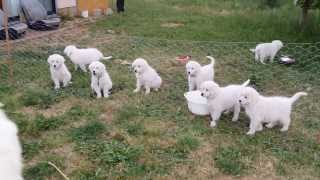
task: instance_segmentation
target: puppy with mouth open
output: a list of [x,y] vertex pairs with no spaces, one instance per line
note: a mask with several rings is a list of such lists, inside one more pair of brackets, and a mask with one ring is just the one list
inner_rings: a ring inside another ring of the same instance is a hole
[[141,87],[145,87],[146,90],[145,94],[149,94],[152,88],[153,89],[156,91],[159,89],[162,83],[162,79],[161,78],[158,74],[148,63],[145,59],[139,58],[132,63],[132,66],[134,70],[137,82],[136,83],[136,90],[135,88],[134,92],[139,92],[141,88]]
[[58,89],[60,88],[60,84],[61,82],[63,83],[63,87],[65,87],[70,83],[71,79],[71,74],[68,69],[66,65],[64,64],[65,60],[64,57],[58,54],[54,54],[49,56],[47,62],[49,63],[50,67],[51,78],[53,81],[55,85],[54,89]]
[[214,58],[210,56],[205,56],[212,61],[211,62],[209,65],[201,66],[198,62],[194,61],[189,61],[186,65],[186,71],[188,75],[188,81],[189,91],[197,90],[199,89],[201,84],[206,81],[213,81],[214,79],[214,66],[215,60]]
[[241,90],[247,86],[250,82],[250,80],[247,80],[246,82],[241,85],[229,85],[225,87],[220,87],[219,85],[212,81],[206,81],[202,83],[200,87],[201,95],[207,99],[208,104],[211,117],[210,127],[215,127],[217,123],[217,122],[220,118],[222,112],[231,110],[234,114],[233,115],[232,121],[237,121],[239,116],[240,110],[240,105],[238,100],[240,96]]
[[91,87],[96,94],[98,99],[102,97],[102,94],[105,98],[109,97],[110,91],[112,88],[112,82],[110,77],[108,73],[104,64],[98,61],[94,61],[96,62],[92,62],[89,66],[89,69],[91,73]]
[[291,97],[278,97],[280,96],[272,97],[266,97],[259,94],[255,89],[250,87],[246,87],[241,93],[239,100],[240,103],[245,109],[246,114],[250,117],[250,130],[246,133],[249,135],[254,135],[256,131],[262,131],[263,127],[263,123],[267,123],[266,127],[271,128],[278,124],[282,125],[281,131],[287,131],[289,127],[291,120],[290,115],[292,110],[292,106],[294,102],[298,100],[301,96],[305,96],[308,94],[304,92],[299,92]]

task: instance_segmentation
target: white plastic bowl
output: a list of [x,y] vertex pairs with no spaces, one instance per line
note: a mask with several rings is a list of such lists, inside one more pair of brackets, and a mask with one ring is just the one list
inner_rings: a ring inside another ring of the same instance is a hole
[[189,112],[190,110],[193,114],[200,115],[209,115],[209,108],[207,104],[207,99],[201,96],[201,92],[199,91],[193,91],[189,92],[186,92],[184,95],[187,100],[188,106]]

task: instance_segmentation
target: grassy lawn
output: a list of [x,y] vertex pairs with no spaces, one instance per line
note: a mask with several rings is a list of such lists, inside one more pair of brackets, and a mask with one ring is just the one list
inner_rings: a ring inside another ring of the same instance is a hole
[[320,40],[319,32],[320,30],[320,18],[319,11],[313,12],[310,17],[310,25],[302,32],[298,26],[298,22],[300,9],[293,5],[293,0],[279,0],[274,9],[270,8],[264,4],[265,0],[130,0],[126,2],[127,12],[122,16],[116,16],[99,21],[96,27],[100,29],[107,27],[115,30],[117,33],[127,35],[151,37],[170,39],[181,39],[209,41],[225,41],[258,42],[271,41],[275,39],[279,39],[285,42],[316,42]]
[[[319,179],[320,175],[320,86],[319,57],[314,55],[319,52],[320,44],[286,44],[279,54],[291,54],[299,61],[290,67],[275,63],[266,65],[256,63],[248,49],[255,46],[255,43],[224,43],[204,41],[268,41],[276,38],[291,42],[306,42],[320,40],[315,34],[319,27],[314,26],[308,31],[298,33],[295,26],[297,16],[287,18],[286,14],[292,15],[292,3],[283,3],[273,10],[262,7],[258,1],[160,0],[129,0],[126,14],[109,17],[91,25],[88,33],[74,34],[72,40],[62,36],[57,39],[51,37],[34,45],[32,41],[16,45],[13,54],[15,78],[16,84],[0,83],[0,97],[10,118],[18,124],[23,147],[24,165],[24,176],[26,180],[62,179],[58,172],[47,163],[49,161],[55,164],[71,179],[79,180],[114,179],[287,179]],[[216,81],[223,86],[232,83],[241,83],[250,78],[253,86],[265,95],[278,95],[291,96],[297,91],[308,90],[309,96],[303,98],[294,105],[291,126],[288,132],[282,134],[277,127],[259,132],[253,138],[244,134],[248,131],[249,120],[242,111],[239,122],[231,122],[231,114],[223,115],[216,128],[209,128],[209,117],[201,117],[193,115],[188,111],[183,94],[187,89],[187,81],[183,66],[173,59],[180,54],[189,54],[203,64],[208,63],[204,56],[210,54],[216,58]],[[64,46],[72,43],[84,47],[97,47],[106,55],[112,54],[114,59],[105,63],[114,84],[110,98],[97,100],[91,95],[89,75],[75,70],[67,59],[67,64],[73,76],[72,86],[54,92],[46,60],[49,55],[57,52],[62,53]],[[134,94],[135,78],[129,66],[120,64],[124,60],[131,62],[138,57],[146,58],[153,67],[158,70],[164,82],[162,89],[147,96],[142,93]],[[114,29],[117,34],[152,37],[152,38],[128,37],[108,34],[105,29]],[[4,82],[7,72],[2,70],[0,78]],[[179,41],[179,39],[198,40],[203,41]],[[6,70],[5,65],[0,67]]]

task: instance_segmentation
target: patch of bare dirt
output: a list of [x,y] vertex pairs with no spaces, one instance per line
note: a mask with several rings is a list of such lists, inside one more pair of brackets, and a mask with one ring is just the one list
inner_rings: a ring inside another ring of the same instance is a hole
[[169,22],[161,24],[161,27],[172,28],[176,28],[184,26],[184,24],[179,22]]
[[39,114],[42,115],[47,118],[52,117],[58,116],[63,114],[69,110],[70,108],[76,104],[78,104],[79,100],[75,98],[68,98],[58,103],[52,105],[50,108],[46,109],[40,109],[33,107],[23,107],[20,111],[25,114],[30,115],[28,116],[34,117]]

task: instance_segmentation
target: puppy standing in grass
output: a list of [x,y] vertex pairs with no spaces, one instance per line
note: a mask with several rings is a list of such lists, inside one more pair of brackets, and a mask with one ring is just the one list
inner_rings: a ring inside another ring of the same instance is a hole
[[282,125],[281,131],[287,131],[289,127],[291,120],[290,116],[292,108],[292,104],[296,101],[302,96],[306,96],[308,94],[304,92],[299,92],[290,98],[286,97],[266,97],[262,96],[254,89],[250,87],[246,87],[241,94],[239,101],[241,105],[245,108],[246,113],[250,119],[250,130],[246,133],[249,135],[254,135],[256,131],[261,131],[263,128],[263,123],[269,123],[265,126],[268,128],[271,128],[278,124]]
[[[18,130],[16,126],[6,115],[2,109],[0,109],[0,178],[2,180],[23,180],[22,175],[22,152],[19,140],[17,133],[18,133]],[[0,108],[4,105],[0,103]]]
[[146,94],[149,94],[151,89],[154,89],[156,92],[159,89],[162,83],[162,79],[161,78],[155,70],[149,65],[145,59],[139,58],[132,63],[132,64],[136,77],[137,80],[136,85],[136,90],[135,88],[134,92],[139,92],[142,86],[143,87],[144,86],[146,90]]
[[94,61],[96,62],[92,62],[89,66],[89,69],[91,73],[91,88],[93,89],[97,96],[97,98],[101,98],[102,97],[102,93],[105,98],[109,97],[110,91],[112,88],[112,82],[110,77],[108,73],[104,64],[98,61]]
[[222,112],[231,110],[234,112],[233,116],[232,121],[237,121],[239,116],[241,105],[240,107],[239,100],[238,102],[240,96],[241,90],[247,86],[250,82],[250,80],[247,80],[246,82],[241,85],[231,85],[224,87],[219,87],[219,85],[212,81],[206,81],[202,83],[200,88],[201,94],[201,96],[207,98],[210,114],[212,119],[210,125],[211,127],[215,127],[217,122],[218,121],[220,117]]
[[63,83],[63,87],[65,87],[70,83],[71,79],[71,74],[68,69],[66,65],[64,64],[65,60],[64,57],[58,54],[54,54],[49,56],[48,60],[47,60],[50,65],[50,69],[51,77],[55,85],[55,89],[59,89],[60,88],[60,84],[61,82]]
[[283,47],[283,43],[279,40],[275,40],[270,43],[266,43],[258,44],[255,49],[250,49],[254,54],[255,52],[255,59],[256,61],[260,61],[263,64],[265,64],[265,60],[271,59],[270,60],[272,63],[274,59],[279,50]]
[[92,48],[80,49],[73,45],[68,45],[64,50],[64,52],[70,59],[75,66],[75,70],[79,69],[78,68],[78,66],[85,72],[87,72],[86,66],[95,61],[106,60],[108,60],[112,58],[112,56],[104,57],[104,56],[98,49],[94,48]]
[[211,63],[207,65],[201,67],[201,66],[198,62],[194,61],[189,61],[186,65],[186,70],[188,75],[188,79],[189,91],[191,91],[199,89],[201,84],[206,81],[213,81],[214,79],[214,65],[215,61],[213,57],[209,56],[206,57],[211,60]]

